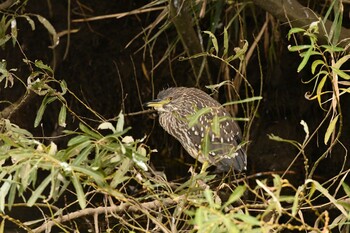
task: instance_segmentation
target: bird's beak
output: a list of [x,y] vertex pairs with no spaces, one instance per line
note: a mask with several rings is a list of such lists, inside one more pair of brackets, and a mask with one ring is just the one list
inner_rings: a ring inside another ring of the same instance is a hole
[[162,109],[164,105],[168,104],[171,101],[168,99],[154,99],[154,100],[147,102],[142,105],[145,107],[152,107],[156,109]]

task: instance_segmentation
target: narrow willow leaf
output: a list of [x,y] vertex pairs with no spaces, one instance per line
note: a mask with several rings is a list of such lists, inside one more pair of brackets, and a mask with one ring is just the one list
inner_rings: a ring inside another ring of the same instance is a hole
[[223,57],[228,53],[229,45],[229,39],[227,29],[228,28],[224,27],[224,46]]
[[58,122],[59,126],[64,127],[65,129],[66,125],[66,106],[64,105],[62,105],[59,113]]
[[72,164],[71,168],[74,170],[84,174],[85,175],[90,177],[94,179],[97,184],[102,186],[105,185],[105,180],[103,176],[98,172],[93,170],[78,166],[73,166]]
[[247,214],[242,214],[236,213],[238,214],[234,214],[233,213],[232,218],[241,220],[242,221],[245,223],[246,223],[252,226],[258,226],[260,225],[260,221],[255,217],[251,216]]
[[222,105],[225,106],[239,104],[250,102],[261,100],[264,98],[261,96],[254,96],[256,97],[252,97],[241,100],[227,102]]
[[60,83],[61,91],[61,95],[64,95],[67,91],[67,83],[63,80],[61,80]]
[[10,174],[9,177],[3,182],[1,187],[0,190],[0,210],[3,214],[4,213],[5,207],[6,204],[5,199],[10,189],[12,180],[12,176]]
[[322,90],[324,86],[327,79],[328,74],[324,76],[323,77],[319,83],[317,87],[316,94],[317,99],[320,106],[322,106],[322,102],[321,98],[322,94]]
[[119,166],[117,170],[114,174],[113,178],[110,184],[110,185],[112,188],[116,188],[117,186],[118,185],[123,182],[127,179],[129,178],[129,177],[125,175],[130,169],[130,168],[132,165],[132,161],[128,158],[126,157],[123,161],[121,165]]
[[36,15],[36,16],[41,24],[45,27],[52,36],[53,44],[54,45],[48,47],[52,48],[55,48],[59,43],[59,38],[54,27],[52,25],[48,20],[40,15]]
[[40,197],[44,190],[48,185],[51,182],[52,178],[52,172],[51,174],[47,176],[37,188],[36,188],[27,202],[27,205],[30,207],[34,205],[37,201],[38,198]]
[[207,158],[208,158],[210,150],[210,144],[209,133],[207,129],[204,136],[204,138],[202,140],[201,146],[202,150],[203,151],[201,151],[203,155]]
[[76,192],[79,205],[80,205],[81,209],[85,209],[86,205],[86,201],[85,194],[83,190],[82,186],[79,180],[79,178],[77,174],[73,173],[71,179],[72,177],[72,182]]
[[244,193],[246,189],[245,186],[237,186],[230,196],[226,203],[223,205],[223,209],[224,208],[228,206],[236,201],[243,196]]
[[37,127],[40,123],[42,119],[43,115],[48,104],[49,104],[58,98],[55,96],[51,97],[50,98],[47,94],[44,98],[38,111],[34,122],[34,127]]
[[[249,45],[247,41],[245,39],[244,44],[242,48],[238,47],[236,47],[234,48],[235,54],[231,59],[230,57],[230,61],[233,60],[237,59],[237,58],[241,60],[241,61],[243,60],[248,49],[248,45]],[[227,62],[229,62],[228,60]]]
[[342,205],[338,204],[338,202],[333,195],[330,194],[328,190],[321,185],[321,184],[314,180],[308,179],[307,179],[305,183],[306,184],[311,183],[315,188],[316,189],[324,195],[330,202],[330,204],[334,205],[344,216],[344,217],[348,218],[349,217],[349,213],[346,211]]
[[102,138],[102,135],[98,133],[97,132],[92,130],[82,123],[81,124],[80,122],[79,127],[83,132],[92,137],[95,139],[99,139]]
[[209,107],[205,107],[207,108],[203,108],[195,112],[194,114],[187,116],[188,121],[189,121],[188,123],[189,127],[193,127],[194,125],[199,124],[199,118],[203,115],[207,113],[211,112],[212,109]]
[[219,117],[215,114],[213,119],[212,122],[211,128],[212,132],[216,137],[220,137],[220,126]]
[[116,128],[116,132],[122,132],[124,127],[124,116],[122,112],[121,110],[118,116],[118,119]]
[[342,186],[348,198],[349,196],[350,198],[350,187],[344,182],[343,181]]
[[77,166],[81,164],[85,161],[86,161],[86,160],[94,147],[94,145],[90,144],[87,146],[82,150],[81,151],[75,159],[74,159],[72,164]]
[[332,68],[332,69],[337,75],[346,80],[350,80],[350,75],[341,70],[337,69],[333,67]]
[[335,63],[334,67],[340,69],[341,66],[350,59],[350,55],[346,55],[342,57]]
[[298,74],[304,67],[305,67],[308,62],[311,55],[313,51],[313,49],[314,48],[310,47],[305,54],[302,61],[299,65],[297,69]]
[[87,141],[84,141],[78,144],[74,144],[74,146],[70,147],[67,151],[65,155],[65,157],[66,159],[71,158],[75,156],[80,154],[86,147],[90,146],[92,142],[89,140],[85,140]]
[[291,52],[294,52],[304,50],[309,49],[313,46],[309,45],[298,45],[296,46],[288,46],[288,50]]
[[209,35],[211,39],[211,41],[213,44],[215,51],[218,56],[219,52],[219,48],[217,39],[213,33],[209,31],[202,31],[205,33]]
[[282,212],[282,207],[280,202],[276,196],[269,187],[264,184],[259,180],[256,180],[257,185],[263,189],[267,194],[269,194],[276,205],[275,206],[276,210],[280,215]]
[[114,134],[116,131],[116,130],[112,124],[113,123],[108,122],[104,122],[102,123],[98,126],[98,130],[103,129],[103,130],[108,129],[112,131]]
[[220,207],[217,203],[216,204],[214,200],[212,191],[208,188],[206,190],[205,188],[203,195],[204,193],[204,197],[205,197],[207,202],[208,202],[210,208],[214,209],[218,209]]
[[288,33],[288,41],[293,33],[294,34],[302,32],[304,33],[306,30],[302,28],[291,28]]
[[324,140],[324,144],[327,145],[328,142],[331,135],[335,130],[335,127],[338,120],[339,115],[337,115],[330,123],[325,134]]
[[133,152],[132,155],[132,159],[138,167],[140,167],[142,170],[147,171],[148,171],[148,168],[146,163],[145,163],[148,159],[141,155],[137,153]]
[[35,29],[35,24],[33,20],[27,15],[21,15],[21,17],[24,17],[27,21],[31,27],[32,31],[36,30]]
[[0,38],[0,46],[4,45],[7,41],[11,39],[11,35],[6,35]]
[[17,24],[17,22],[15,18],[11,21],[11,33],[13,45],[14,46],[16,45],[18,33]]
[[294,197],[294,199],[292,207],[292,216],[295,217],[298,211],[299,207],[300,193],[304,190],[304,186],[299,186]]
[[40,60],[36,60],[34,64],[35,66],[41,69],[48,71],[49,71],[52,75],[53,71],[50,66],[49,66],[45,64]]
[[[312,63],[311,70],[312,74],[314,74],[316,70],[316,68],[320,65],[324,66],[325,65],[324,61],[320,60],[316,60]],[[321,68],[322,70],[322,67]]]
[[85,141],[88,141],[90,138],[88,136],[84,135],[79,135],[73,138],[68,141],[67,146],[70,147],[76,144],[79,144]]

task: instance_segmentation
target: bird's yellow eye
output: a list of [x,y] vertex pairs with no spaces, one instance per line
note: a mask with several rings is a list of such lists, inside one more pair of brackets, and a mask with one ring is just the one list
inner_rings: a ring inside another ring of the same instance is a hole
[[172,97],[169,97],[167,98],[169,102],[170,101],[174,98]]

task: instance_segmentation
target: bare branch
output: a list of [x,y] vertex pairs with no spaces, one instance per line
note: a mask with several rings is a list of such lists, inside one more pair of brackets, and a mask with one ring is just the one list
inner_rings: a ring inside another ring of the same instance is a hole
[[[286,23],[286,22],[290,23],[292,27],[306,27],[313,22],[318,21],[321,16],[318,15],[309,8],[302,5],[296,0],[253,0],[254,4],[255,4],[268,12],[282,22]],[[350,30],[343,27],[341,33],[339,40],[343,43],[347,42],[342,40],[350,38]],[[326,36],[326,32],[320,27],[320,36],[319,38],[323,44],[327,42]],[[327,31],[329,32],[333,22],[327,19],[325,26]]]
[[39,233],[51,228],[59,223],[63,223],[69,221],[85,216],[93,216],[101,214],[110,213],[117,213],[126,212],[130,213],[134,212],[138,212],[142,209],[157,209],[161,207],[168,206],[175,204],[176,202],[169,198],[165,198],[167,199],[157,200],[140,204],[140,206],[134,206],[129,203],[121,203],[119,206],[115,205],[106,207],[88,208],[67,214],[56,218],[51,220],[44,223],[39,227],[33,230],[34,233]]

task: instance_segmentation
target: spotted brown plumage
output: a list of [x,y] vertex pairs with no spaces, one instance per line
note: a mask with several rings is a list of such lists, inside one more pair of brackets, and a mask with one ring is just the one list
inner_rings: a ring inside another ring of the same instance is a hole
[[[195,88],[175,87],[166,89],[160,92],[155,100],[145,103],[149,107],[153,107],[159,113],[159,123],[166,131],[177,139],[191,156],[201,162],[216,166],[218,172],[225,172],[231,170],[241,171],[246,169],[246,154],[244,150],[241,146],[241,130],[228,111],[215,100],[204,92]],[[196,122],[190,122],[195,117]]]

